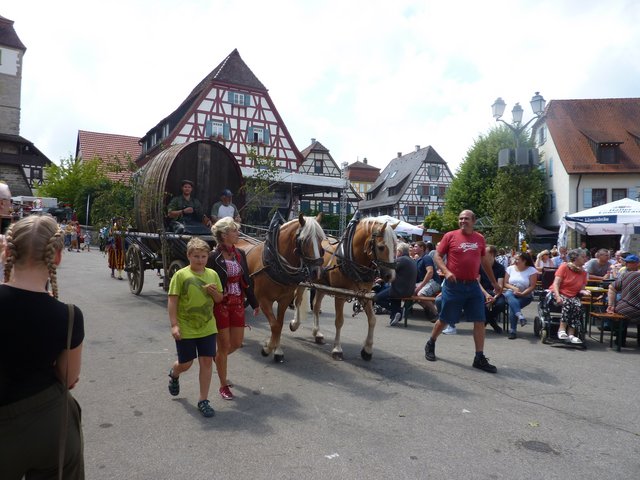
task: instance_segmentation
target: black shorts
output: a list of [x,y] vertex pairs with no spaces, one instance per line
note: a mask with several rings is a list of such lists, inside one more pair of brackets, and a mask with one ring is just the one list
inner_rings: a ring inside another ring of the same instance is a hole
[[212,334],[208,336],[198,338],[175,340],[179,363],[186,363],[191,361],[198,357],[202,357],[206,356],[211,357],[215,357],[216,353],[216,338],[217,334]]

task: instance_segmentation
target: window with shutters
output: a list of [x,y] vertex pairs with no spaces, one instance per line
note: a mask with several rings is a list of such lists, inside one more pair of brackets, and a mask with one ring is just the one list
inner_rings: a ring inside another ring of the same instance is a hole
[[430,165],[428,168],[428,173],[430,180],[438,180],[441,171],[440,166],[436,165]]
[[250,106],[250,96],[247,94],[238,92],[234,92],[230,91],[228,95],[228,101],[234,105],[243,106]]

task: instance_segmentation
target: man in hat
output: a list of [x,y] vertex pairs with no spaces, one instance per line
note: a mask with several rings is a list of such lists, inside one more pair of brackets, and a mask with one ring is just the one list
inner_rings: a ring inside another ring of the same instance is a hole
[[225,189],[221,194],[220,201],[215,203],[212,207],[211,212],[211,222],[214,223],[221,218],[232,217],[236,223],[241,223],[241,219],[237,207],[232,202],[232,193],[229,189]]
[[172,198],[167,207],[168,213],[168,217],[177,222],[184,224],[209,224],[209,219],[204,215],[202,206],[199,200],[192,196],[193,189],[194,185],[192,181],[188,180],[182,180],[181,185],[182,195],[177,196]]

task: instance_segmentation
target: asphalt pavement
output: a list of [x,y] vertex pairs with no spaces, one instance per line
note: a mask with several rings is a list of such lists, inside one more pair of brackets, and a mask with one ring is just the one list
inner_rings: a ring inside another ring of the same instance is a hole
[[[73,391],[83,410],[87,479],[528,479],[637,479],[640,474],[640,351],[634,337],[620,353],[590,338],[586,350],[541,344],[531,331],[536,303],[524,310],[530,322],[515,341],[487,330],[485,353],[498,368],[497,375],[472,369],[473,347],[471,324],[460,323],[457,336],[440,336],[436,350],[438,362],[426,362],[423,348],[432,327],[417,311],[407,326],[388,327],[388,316],[379,315],[375,333],[373,360],[364,362],[359,355],[367,332],[364,312],[352,319],[349,303],[342,335],[344,362],[333,361],[330,354],[334,331],[332,300],[325,297],[321,322],[327,343],[319,346],[311,338],[311,317],[295,334],[283,328],[284,363],[278,364],[260,355],[260,347],[270,332],[264,316],[248,317],[251,328],[246,330],[244,348],[229,357],[229,377],[234,383],[235,400],[225,401],[219,397],[215,372],[210,397],[217,416],[204,419],[196,409],[198,390],[197,367],[181,376],[181,395],[172,398],[167,391],[167,370],[175,358],[175,346],[170,334],[165,295],[155,271],[147,271],[141,296],[130,294],[127,282],[111,279],[104,255],[96,250],[89,253],[65,252],[59,272],[60,300],[77,304],[84,313],[86,334],[80,383]],[[293,317],[289,310],[285,323]]]

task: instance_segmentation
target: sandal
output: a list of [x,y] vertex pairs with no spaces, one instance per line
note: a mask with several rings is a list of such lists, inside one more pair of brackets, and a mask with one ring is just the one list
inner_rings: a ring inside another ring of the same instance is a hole
[[557,335],[558,339],[561,340],[567,340],[569,337],[566,331],[560,330]]
[[212,417],[216,414],[215,413],[214,409],[210,406],[209,400],[206,399],[204,400],[199,401],[197,405],[198,409],[204,417]]
[[169,374],[170,380],[168,386],[169,391],[172,396],[176,396],[180,393],[180,389],[179,378],[173,376],[173,371],[174,370],[170,369]]

